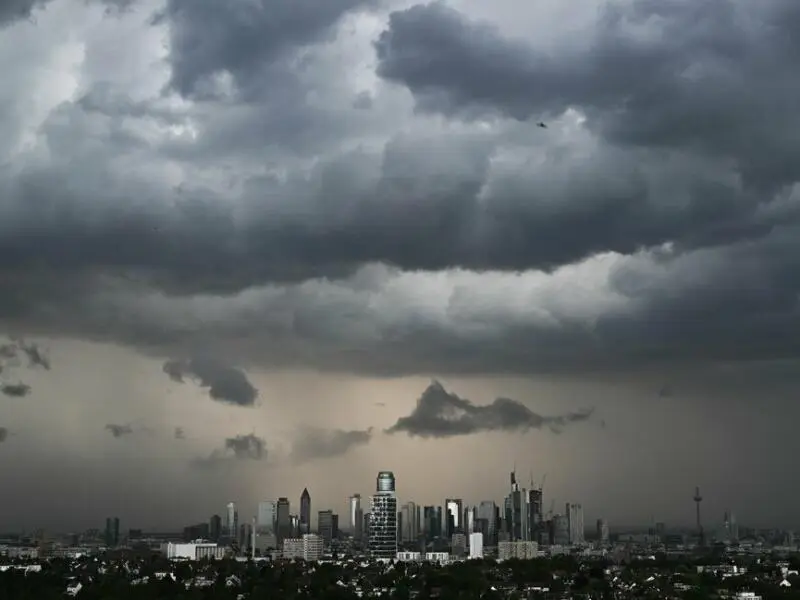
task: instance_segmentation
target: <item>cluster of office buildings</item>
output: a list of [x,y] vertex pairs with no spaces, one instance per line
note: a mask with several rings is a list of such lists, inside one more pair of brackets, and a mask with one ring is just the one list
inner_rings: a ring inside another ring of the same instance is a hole
[[[411,501],[398,505],[395,475],[388,470],[377,474],[375,490],[366,502],[359,493],[348,498],[345,528],[350,542],[349,550],[360,549],[376,559],[412,559],[419,557],[435,560],[441,551],[456,557],[481,557],[487,549],[500,558],[535,556],[539,545],[581,545],[584,541],[583,507],[579,504],[567,504],[563,514],[554,514],[552,505],[549,511],[544,512],[542,486],[525,489],[518,484],[514,471],[510,477],[510,489],[501,506],[490,500],[469,507],[459,498],[447,498],[442,506],[421,506]],[[311,526],[311,495],[305,488],[300,497],[298,513],[293,513],[290,501],[285,497],[259,503],[256,516],[249,522],[241,522],[236,503],[227,504],[224,516],[214,515],[208,523],[185,528],[184,539],[204,539],[221,542],[255,555],[277,550],[286,558],[318,559],[339,540],[339,515],[330,510],[318,511],[315,531]],[[598,523],[598,534],[607,541],[609,528],[602,521]]]

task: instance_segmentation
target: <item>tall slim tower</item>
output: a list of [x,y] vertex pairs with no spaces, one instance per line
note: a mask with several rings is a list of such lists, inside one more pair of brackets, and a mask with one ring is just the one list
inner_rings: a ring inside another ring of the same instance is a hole
[[698,533],[700,546],[704,546],[704,533],[703,528],[701,522],[701,512],[700,507],[703,499],[700,493],[699,487],[696,487],[695,492],[693,499],[695,503],[696,507],[696,525]]
[[388,471],[383,471],[378,474],[375,493],[372,497],[369,527],[369,550],[373,558],[384,559],[395,559],[397,552],[397,502],[395,490],[395,479],[393,473]]
[[310,533],[311,509],[311,498],[307,488],[304,488],[300,498],[299,530],[301,534]]

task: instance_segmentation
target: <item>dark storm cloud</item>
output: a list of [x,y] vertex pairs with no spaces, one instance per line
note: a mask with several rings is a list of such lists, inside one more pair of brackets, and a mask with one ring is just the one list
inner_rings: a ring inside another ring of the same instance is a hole
[[265,440],[253,434],[239,435],[225,440],[225,450],[231,452],[234,458],[241,460],[260,460],[266,457],[267,453]]
[[477,405],[448,391],[438,382],[433,381],[418,400],[415,408],[410,415],[399,419],[393,426],[385,431],[390,434],[405,432],[411,436],[442,438],[492,431],[523,431],[546,428],[558,434],[568,425],[588,420],[593,415],[593,409],[553,416],[543,416],[535,413],[518,401],[506,398],[497,398],[491,404],[483,406]]
[[20,382],[15,384],[7,383],[0,384],[0,393],[10,397],[21,398],[29,395],[31,391],[31,387],[28,385]]
[[291,452],[291,459],[299,463],[344,455],[355,447],[365,445],[371,441],[373,434],[372,428],[365,430],[328,430],[320,428],[303,428],[293,442]]
[[170,30],[172,78],[171,85],[184,96],[205,95],[203,87],[211,77],[224,73],[230,73],[240,88],[248,88],[258,81],[266,67],[274,61],[285,57],[301,47],[318,42],[331,34],[332,26],[349,11],[376,3],[372,0],[327,0],[321,3],[316,0],[257,0],[246,2],[220,3],[215,0],[168,0],[166,9],[159,19],[168,21]]
[[266,460],[268,454],[266,440],[252,433],[238,435],[225,439],[223,446],[214,450],[206,457],[198,458],[192,461],[192,465],[203,468],[210,468],[234,461],[257,461]]
[[34,15],[35,10],[43,7],[52,0],[3,0],[0,3],[0,27],[14,21],[27,19],[30,20]]
[[163,370],[173,381],[184,383],[184,378],[189,377],[195,379],[201,387],[208,388],[209,394],[212,399],[222,402],[239,406],[254,406],[259,391],[252,385],[243,371],[237,368],[223,364],[216,360],[208,358],[194,358],[185,360],[169,360],[164,363]]
[[133,427],[129,424],[108,424],[105,426],[105,430],[109,431],[114,438],[120,438],[129,435],[133,433]]

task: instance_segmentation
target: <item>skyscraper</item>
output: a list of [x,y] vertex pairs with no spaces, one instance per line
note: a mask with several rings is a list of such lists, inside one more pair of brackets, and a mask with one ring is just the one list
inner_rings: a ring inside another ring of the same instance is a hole
[[319,535],[324,541],[327,547],[329,546],[334,536],[334,514],[332,510],[324,510],[318,512],[318,531]]
[[402,522],[401,540],[404,542],[412,542],[416,541],[419,535],[418,524],[418,508],[414,502],[408,502],[407,504],[403,504],[401,508]]
[[351,496],[348,500],[347,526],[354,538],[359,539],[363,527],[363,516],[361,504],[361,495],[357,493]]
[[463,500],[459,499],[446,499],[444,507],[445,512],[444,516],[446,519],[446,529],[445,533],[446,537],[450,537],[457,532],[463,531]]
[[395,491],[395,479],[392,472],[383,471],[378,474],[375,493],[371,499],[371,507],[369,529],[369,550],[373,558],[386,559],[395,559],[397,552],[397,503]]
[[259,532],[266,533],[271,533],[275,531],[276,507],[276,503],[273,501],[263,501],[258,504],[257,523],[257,528]]
[[278,499],[276,506],[276,536],[278,542],[282,542],[284,539],[292,537],[292,526],[290,512],[290,502],[285,496]]
[[583,509],[581,504],[574,504],[566,503],[566,515],[569,531],[569,544],[576,545],[584,543],[584,518]]
[[229,502],[226,507],[226,534],[230,539],[236,540],[238,536],[238,511],[234,502]]
[[304,488],[300,498],[300,505],[299,524],[300,534],[310,533],[311,511],[311,498],[307,488]]
[[542,510],[543,498],[543,490],[541,488],[528,490],[528,521],[529,533],[528,540],[543,543],[541,539],[543,518]]

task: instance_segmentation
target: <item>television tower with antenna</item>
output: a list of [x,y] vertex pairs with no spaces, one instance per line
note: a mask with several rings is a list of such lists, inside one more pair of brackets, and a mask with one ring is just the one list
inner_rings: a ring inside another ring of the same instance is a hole
[[701,521],[701,513],[700,509],[701,503],[703,499],[700,493],[699,487],[695,487],[695,493],[693,499],[695,503],[696,507],[696,525],[699,537],[699,542],[700,546],[704,546],[704,533]]

